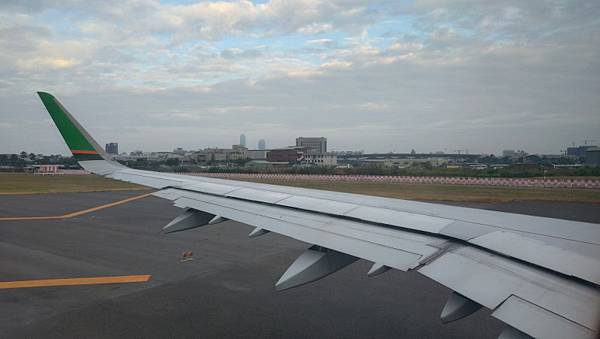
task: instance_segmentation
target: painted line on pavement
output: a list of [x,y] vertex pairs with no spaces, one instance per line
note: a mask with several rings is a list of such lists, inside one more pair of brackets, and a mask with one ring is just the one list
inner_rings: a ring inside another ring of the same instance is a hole
[[41,280],[32,280],[14,281],[0,282],[0,289],[34,288],[37,287],[66,286],[92,285],[103,284],[131,283],[144,282],[151,280],[151,275],[130,275],[128,276],[110,276],[100,277],[78,278],[49,279]]
[[41,216],[19,217],[4,217],[0,218],[0,221],[30,220],[41,220],[62,219],[66,219],[75,217],[100,210],[116,206],[122,204],[141,199],[146,197],[152,195],[152,193],[148,193],[136,196],[111,203],[106,204],[83,210],[75,212],[57,216]]

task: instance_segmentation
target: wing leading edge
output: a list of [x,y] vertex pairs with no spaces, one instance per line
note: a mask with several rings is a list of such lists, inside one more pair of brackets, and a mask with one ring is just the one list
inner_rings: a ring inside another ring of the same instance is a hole
[[167,232],[187,230],[229,219],[257,227],[249,236],[254,237],[273,232],[288,236],[312,245],[289,268],[276,285],[277,289],[291,288],[322,278],[360,259],[374,262],[369,275],[380,274],[389,269],[414,270],[454,290],[444,308],[441,317],[444,322],[453,321],[469,315],[483,306],[491,310],[493,316],[508,324],[501,337],[580,338],[596,338],[600,325],[600,225],[594,224],[368,196],[154,172],[130,169],[112,160],[64,107],[49,93],[37,92],[70,149],[82,167],[93,173],[158,189],[154,195],[173,201],[174,205],[184,209],[183,214],[164,228]]

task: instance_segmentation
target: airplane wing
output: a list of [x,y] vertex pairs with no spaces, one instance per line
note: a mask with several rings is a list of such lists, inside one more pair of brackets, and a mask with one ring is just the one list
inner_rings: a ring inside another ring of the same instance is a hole
[[453,290],[441,312],[441,321],[445,323],[463,318],[483,307],[490,309],[493,316],[506,324],[500,338],[597,338],[600,326],[600,224],[595,224],[361,195],[165,173],[131,169],[113,161],[52,94],[37,92],[74,156],[82,167],[91,172],[114,179],[143,185],[157,189],[155,196],[170,200],[183,212],[163,229],[167,233],[187,230],[229,219],[256,227],[248,236],[255,237],[275,232],[307,243],[311,246],[293,262],[275,285],[278,290],[288,289],[320,279],[360,259],[371,261],[373,265],[368,274],[373,277],[390,269],[418,272]]

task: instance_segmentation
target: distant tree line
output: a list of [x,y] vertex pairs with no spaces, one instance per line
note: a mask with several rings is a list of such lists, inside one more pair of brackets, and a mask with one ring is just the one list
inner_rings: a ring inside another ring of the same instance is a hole
[[[506,164],[508,167],[480,169],[434,167],[430,162],[415,163],[408,167],[402,168],[372,164],[352,167],[298,166],[265,168],[261,169],[243,166],[250,160],[246,159],[224,162],[212,162],[201,166],[197,164],[182,164],[178,158],[172,158],[162,161],[151,161],[142,158],[121,163],[131,168],[167,172],[198,172],[221,173],[273,173],[327,175],[370,175],[393,176],[436,176],[459,177],[520,177],[524,178],[529,177],[600,176],[600,167],[555,168],[543,158],[534,160],[540,160],[528,166],[520,166],[514,163],[510,164],[509,160],[492,156],[482,156],[478,163],[487,164]],[[9,171],[21,171],[28,166],[34,165],[51,164],[62,165],[66,168],[80,168],[75,158],[58,155],[38,155],[24,151],[17,154],[0,154],[0,170]],[[562,164],[572,164],[573,160],[566,158]]]
[[[195,171],[215,173],[272,173],[326,175],[367,175],[390,176],[432,176],[455,177],[476,177],[517,178],[540,177],[587,176],[600,176],[600,167],[560,168],[512,168],[510,167],[494,169],[490,168],[482,170],[463,168],[455,168],[433,167],[429,164],[425,163],[403,168],[370,165],[346,168],[326,167],[317,166],[309,167],[274,168],[257,170],[257,169],[226,167],[210,167],[207,169],[196,169]],[[187,168],[188,171],[194,171],[192,168]]]
[[67,157],[60,155],[40,155],[23,151],[18,154],[0,154],[0,166],[2,170],[9,171],[21,171],[25,168],[32,165],[37,165],[54,164],[61,165],[66,168],[81,168],[73,157]]

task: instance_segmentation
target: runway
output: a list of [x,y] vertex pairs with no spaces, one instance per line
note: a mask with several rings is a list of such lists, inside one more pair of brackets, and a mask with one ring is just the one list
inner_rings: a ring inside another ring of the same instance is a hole
[[[276,234],[270,234],[254,239],[247,239],[250,227],[230,221],[185,232],[166,235],[160,233],[161,228],[181,212],[166,201],[150,196],[63,219],[0,220],[0,282],[120,276],[151,276],[151,280],[122,284],[79,285],[0,289],[0,337],[5,338],[266,338],[387,338],[394,337],[417,338],[496,338],[503,324],[490,317],[488,311],[482,310],[465,319],[446,325],[440,324],[439,315],[450,290],[414,272],[391,271],[374,278],[365,276],[371,264],[362,260],[317,282],[287,291],[275,292],[274,284],[287,267],[308,245]],[[16,196],[0,196],[0,218],[53,216],[69,214],[140,195],[139,191],[125,192],[80,193]],[[600,208],[595,204],[547,203],[528,202],[503,204],[467,204],[475,207],[600,223]],[[193,260],[181,263],[179,259],[184,251],[194,251]]]

